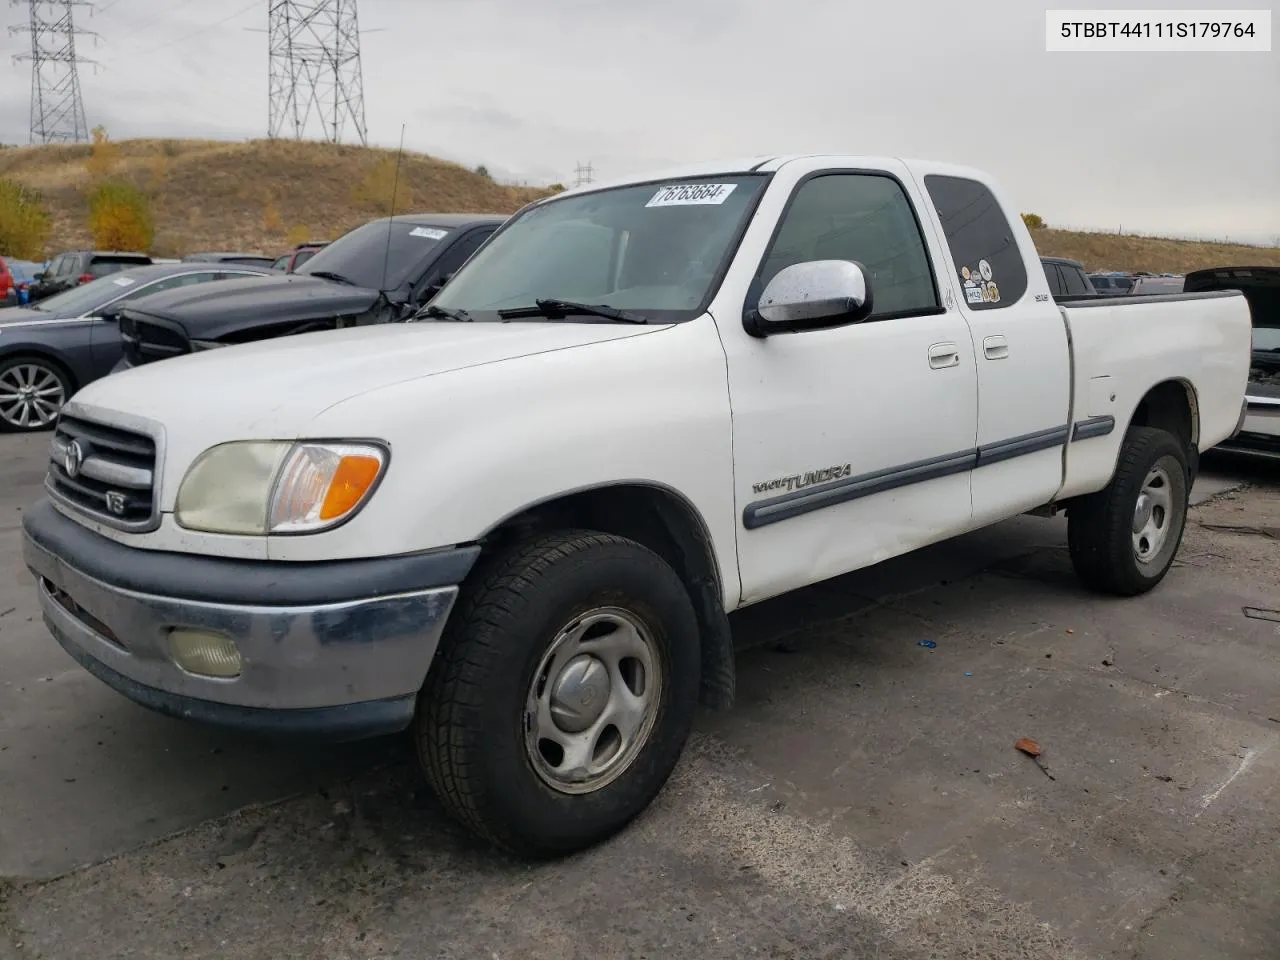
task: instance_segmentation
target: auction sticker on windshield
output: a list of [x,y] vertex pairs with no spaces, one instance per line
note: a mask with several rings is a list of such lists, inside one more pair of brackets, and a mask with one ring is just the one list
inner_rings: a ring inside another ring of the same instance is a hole
[[130,286],[135,282],[134,279],[126,277],[119,277],[115,278],[114,277],[112,282],[116,285],[124,287]]
[[736,187],[736,184],[681,184],[660,187],[645,207],[655,207],[685,205],[717,205],[723,203]]
[[449,231],[441,229],[429,227],[416,227],[410,231],[410,236],[436,240],[443,239]]

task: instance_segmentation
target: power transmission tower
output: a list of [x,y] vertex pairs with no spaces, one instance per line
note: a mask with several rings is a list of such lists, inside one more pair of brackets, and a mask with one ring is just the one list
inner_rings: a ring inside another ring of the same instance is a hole
[[592,165],[589,161],[585,166],[579,162],[575,169],[576,181],[574,186],[582,186],[586,184],[590,184],[593,180],[593,169]]
[[78,75],[78,64],[93,62],[77,57],[75,44],[77,35],[93,35],[74,26],[73,15],[75,7],[93,7],[89,0],[10,0],[11,7],[26,3],[29,7],[29,23],[8,28],[11,34],[26,33],[30,35],[31,53],[14,55],[16,61],[30,61],[32,65],[30,120],[30,143],[79,142],[88,140],[88,131]]
[[295,139],[303,139],[314,115],[327,142],[340,143],[349,124],[361,144],[367,145],[360,46],[356,0],[268,0],[269,88],[269,137],[278,139],[288,127]]

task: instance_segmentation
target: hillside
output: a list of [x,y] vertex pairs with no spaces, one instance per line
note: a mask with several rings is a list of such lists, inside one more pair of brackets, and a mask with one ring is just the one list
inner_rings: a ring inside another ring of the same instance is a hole
[[[200,250],[284,251],[292,239],[332,239],[345,230],[388,212],[394,175],[396,151],[315,142],[273,141],[124,140],[115,143],[114,174],[146,190],[152,198],[156,230],[152,254],[173,257]],[[10,178],[42,192],[53,219],[52,247],[59,249],[91,246],[85,190],[91,180],[86,164],[93,150],[88,144],[7,148],[0,151],[0,178]],[[484,175],[432,157],[405,152],[396,189],[396,211],[509,213],[549,191],[500,185]]]
[[[298,239],[330,239],[354,225],[388,212],[395,158],[395,151],[311,142],[279,141],[126,140],[115,143],[115,172],[143,188],[153,197],[156,231],[153,254],[172,256],[200,250],[253,250],[278,253]],[[1226,264],[1280,265],[1280,249],[1043,229],[1032,232],[1040,254],[1081,260],[1089,270],[1176,272]],[[0,178],[11,178],[43,192],[55,222],[51,245],[57,249],[90,245],[85,194],[90,145],[7,148],[0,151]],[[397,193],[396,211],[467,212],[511,212],[549,191],[503,185],[463,167],[420,154],[405,153]]]
[[1082,262],[1088,271],[1145,271],[1155,273],[1168,272],[1182,274],[1193,270],[1227,265],[1280,266],[1280,248],[1191,241],[1124,235],[1086,233],[1049,229],[1038,229],[1031,232],[1037,249],[1044,256],[1064,257]]

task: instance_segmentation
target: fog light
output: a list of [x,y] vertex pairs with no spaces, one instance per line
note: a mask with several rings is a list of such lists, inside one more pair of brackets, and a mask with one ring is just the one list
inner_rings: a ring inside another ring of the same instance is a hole
[[170,655],[174,662],[185,671],[195,675],[223,679],[240,676],[242,663],[240,655],[234,643],[230,638],[210,632],[180,628],[172,628],[168,638]]

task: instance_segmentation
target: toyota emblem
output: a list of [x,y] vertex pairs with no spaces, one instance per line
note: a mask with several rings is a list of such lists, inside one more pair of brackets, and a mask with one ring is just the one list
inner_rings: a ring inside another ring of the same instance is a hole
[[63,467],[68,476],[73,479],[78,476],[84,459],[84,451],[77,441],[72,441],[65,449],[63,457]]

